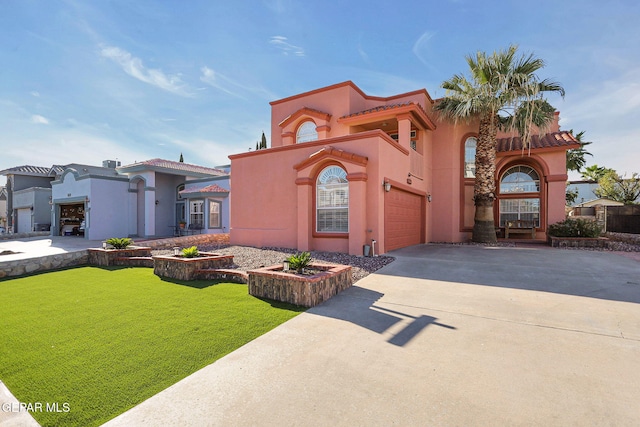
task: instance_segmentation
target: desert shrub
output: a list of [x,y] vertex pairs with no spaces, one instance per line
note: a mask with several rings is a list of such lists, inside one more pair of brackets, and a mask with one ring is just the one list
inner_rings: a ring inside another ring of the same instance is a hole
[[192,258],[197,257],[199,256],[199,252],[197,247],[196,246],[192,246],[192,247],[182,249],[182,253],[185,258]]
[[311,254],[308,252],[304,252],[298,253],[287,258],[287,260],[291,269],[296,269],[300,274],[304,268],[308,267],[311,262]]
[[106,240],[106,243],[112,246],[116,249],[125,249],[133,243],[132,239],[128,238],[110,238]]
[[594,221],[580,218],[575,219],[567,218],[564,221],[549,225],[548,230],[549,235],[557,237],[583,237],[594,238],[599,237],[603,228]]

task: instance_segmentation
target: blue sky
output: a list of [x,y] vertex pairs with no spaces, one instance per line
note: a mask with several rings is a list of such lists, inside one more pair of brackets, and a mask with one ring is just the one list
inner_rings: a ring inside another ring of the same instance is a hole
[[569,0],[510,1],[442,0],[397,1],[191,0],[179,1],[119,0],[1,0],[0,11],[0,169],[26,164],[45,166],[75,162],[100,165],[103,159],[117,159],[125,164],[157,157],[176,160],[182,152],[186,162],[211,166],[229,163],[227,155],[252,149],[264,130],[270,141],[270,101],[351,79],[367,94],[385,97],[425,87],[434,99],[445,95],[439,85],[454,74],[466,72],[465,56],[480,50],[490,52],[518,43],[522,52],[533,53],[548,63],[538,75],[561,82],[567,91],[564,99],[555,96],[549,99],[561,113],[561,129],[585,130],[593,155],[586,160],[627,173],[640,172],[640,5],[636,0],[615,1]]

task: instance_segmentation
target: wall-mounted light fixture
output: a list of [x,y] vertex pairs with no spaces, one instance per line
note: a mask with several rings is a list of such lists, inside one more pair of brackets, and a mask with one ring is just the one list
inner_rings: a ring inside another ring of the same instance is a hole
[[180,247],[174,247],[173,250],[173,255],[175,256],[179,256],[180,252]]
[[427,197],[427,201],[430,203],[432,201],[432,197],[430,193],[428,193]]
[[383,183],[383,187],[385,192],[389,192],[391,188],[391,185],[389,181],[387,180],[386,179]]
[[283,263],[283,271],[289,271],[290,267],[289,262],[288,260],[284,260]]
[[159,203],[159,200],[155,200],[155,205],[159,205],[160,201]]
[[107,249],[107,245],[106,241],[103,241],[102,244],[102,249],[105,250]]

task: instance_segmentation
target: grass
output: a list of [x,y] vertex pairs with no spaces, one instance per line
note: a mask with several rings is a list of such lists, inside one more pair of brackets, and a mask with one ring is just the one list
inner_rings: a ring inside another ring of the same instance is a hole
[[60,412],[31,412],[37,421],[45,426],[85,426],[100,425],[194,372],[220,358],[298,314],[302,309],[284,304],[268,302],[249,296],[245,285],[227,283],[195,282],[184,283],[163,281],[146,268],[112,268],[83,267],[0,281],[0,378],[20,401],[26,403],[58,403]]

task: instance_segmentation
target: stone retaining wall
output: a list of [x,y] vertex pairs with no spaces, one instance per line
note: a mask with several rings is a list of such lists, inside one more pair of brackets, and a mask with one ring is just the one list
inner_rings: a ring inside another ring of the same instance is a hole
[[199,234],[188,236],[176,237],[152,240],[143,240],[137,241],[134,243],[143,245],[152,249],[172,248],[177,246],[183,248],[193,246],[217,244],[229,244],[229,233],[226,234]]
[[189,258],[170,256],[153,256],[154,274],[162,277],[180,280],[193,280],[197,279],[196,271],[207,269],[216,269],[233,266],[233,255],[222,255],[211,253],[200,252],[200,257]]
[[42,272],[62,268],[74,266],[85,265],[88,263],[88,251],[79,251],[52,255],[36,258],[8,261],[0,263],[0,278],[17,276],[32,273]]
[[40,232],[17,233],[7,234],[0,234],[0,241],[5,240],[14,240],[26,238],[37,237],[51,236],[51,232],[49,231],[44,231]]
[[151,259],[151,247],[133,247],[133,246],[126,249],[113,249],[91,248],[88,249],[89,256],[88,261],[89,264],[99,266],[128,265],[117,262],[121,262],[120,258],[139,257],[148,257]]
[[549,240],[552,247],[563,248],[569,247],[578,248],[605,248],[609,239],[600,237],[598,238],[576,238],[562,237],[548,236],[548,240]]
[[289,303],[300,306],[313,307],[329,299],[352,285],[352,277],[351,266],[313,263],[312,268],[325,270],[310,276],[305,276],[282,272],[282,265],[279,265],[248,271],[248,288],[250,295]]
[[198,270],[194,273],[197,280],[210,280],[231,282],[243,284],[247,284],[248,280],[248,274],[243,271],[228,269],[206,269],[202,270]]

